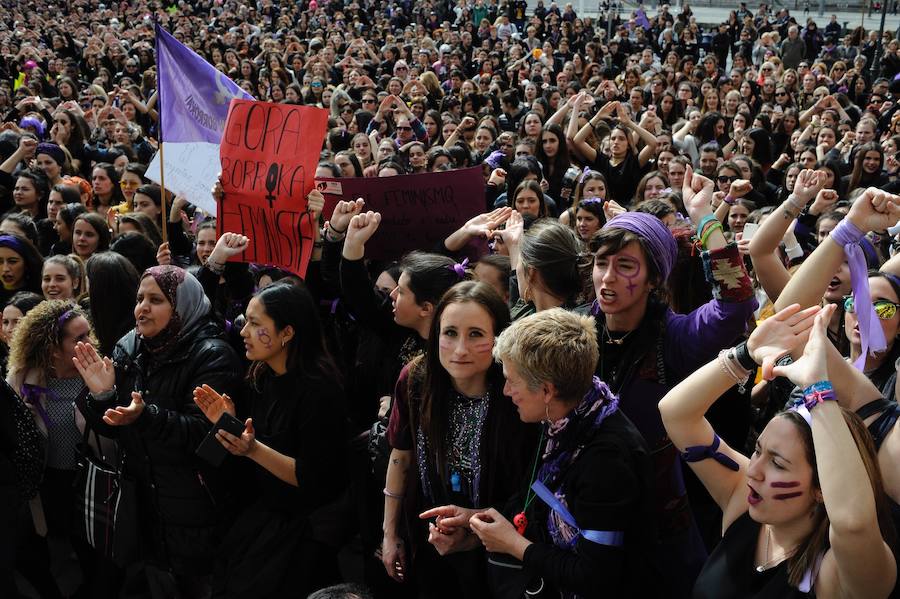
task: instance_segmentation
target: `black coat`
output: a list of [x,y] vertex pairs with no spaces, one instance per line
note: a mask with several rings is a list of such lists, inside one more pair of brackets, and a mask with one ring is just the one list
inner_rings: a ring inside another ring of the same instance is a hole
[[195,451],[212,426],[193,401],[193,389],[205,383],[240,402],[243,373],[236,353],[224,339],[220,327],[207,319],[197,324],[164,356],[152,356],[132,330],[117,343],[113,353],[116,369],[117,405],[129,405],[132,391],[140,391],[146,407],[136,422],[129,426],[109,428],[100,418],[111,402],[88,401],[88,418],[105,434],[117,434],[120,446],[125,451],[124,472],[136,480],[145,556],[159,560],[180,572],[197,575],[209,571],[226,503],[218,481],[223,475],[195,456]]

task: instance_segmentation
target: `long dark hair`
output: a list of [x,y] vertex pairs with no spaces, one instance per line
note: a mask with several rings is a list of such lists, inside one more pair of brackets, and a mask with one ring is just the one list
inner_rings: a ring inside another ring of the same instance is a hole
[[[260,291],[254,296],[279,331],[290,325],[294,331],[294,336],[287,344],[288,351],[286,365],[288,371],[299,374],[301,379],[325,382],[333,386],[341,387],[341,379],[334,361],[327,347],[325,338],[318,314],[318,305],[304,284],[300,283],[276,282]],[[271,370],[267,364],[257,361],[251,365],[248,376],[252,384],[257,385],[261,376]]]
[[[509,325],[510,317],[507,305],[492,286],[483,282],[465,281],[450,288],[443,296],[438,305],[432,322],[425,356],[416,362],[410,379],[421,381],[420,403],[417,409],[410,409],[410,416],[414,421],[417,417],[427,440],[427,450],[439,475],[446,480],[446,435],[449,425],[449,398],[454,392],[451,378],[440,362],[439,346],[442,314],[448,306],[459,303],[472,302],[484,308],[492,318],[494,327],[493,334],[497,335]],[[501,367],[493,361],[487,373],[487,383],[494,402],[502,397],[503,379]],[[413,431],[418,429],[413,421]],[[411,392],[410,401],[415,400]]]
[[86,264],[86,273],[89,284],[90,308],[92,324],[100,345],[101,352],[110,357],[117,341],[135,327],[134,304],[140,282],[140,277],[138,272],[129,260],[120,254],[113,252],[102,252],[93,254]]

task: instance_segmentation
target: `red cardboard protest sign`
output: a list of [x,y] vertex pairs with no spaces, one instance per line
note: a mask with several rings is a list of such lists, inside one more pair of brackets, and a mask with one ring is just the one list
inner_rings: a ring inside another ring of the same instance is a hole
[[444,172],[376,178],[321,178],[316,180],[316,187],[325,197],[325,214],[329,216],[338,200],[365,199],[365,210],[381,212],[382,218],[378,231],[366,245],[366,257],[374,259],[394,260],[413,249],[430,249],[470,219],[485,211],[485,185],[481,166]]
[[308,107],[234,99],[230,105],[220,146],[224,199],[218,203],[219,232],[239,232],[250,238],[250,246],[233,260],[276,266],[303,277],[313,250],[316,224],[307,210],[306,196],[313,188],[315,170],[326,131],[328,114],[326,110]]

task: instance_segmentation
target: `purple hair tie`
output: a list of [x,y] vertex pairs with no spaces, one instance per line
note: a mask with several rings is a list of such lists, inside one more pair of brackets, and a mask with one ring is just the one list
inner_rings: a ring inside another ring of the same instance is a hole
[[599,206],[602,210],[602,207],[605,201],[599,198],[589,198],[583,199],[580,203],[584,206],[588,206],[592,207],[595,206]]
[[851,278],[851,285],[860,333],[861,353],[854,365],[858,370],[863,371],[868,354],[883,351],[886,347],[886,340],[873,306],[868,283],[868,271],[864,253],[860,243],[865,234],[847,219],[843,219],[832,231],[830,236],[833,241],[843,248],[849,267]]
[[589,166],[585,166],[578,180],[578,184],[580,184],[584,183],[584,182],[591,172],[591,168]]
[[455,272],[460,279],[463,279],[466,275],[466,268],[469,263],[469,259],[465,258],[461,263],[456,263],[451,266],[448,266],[448,268]]

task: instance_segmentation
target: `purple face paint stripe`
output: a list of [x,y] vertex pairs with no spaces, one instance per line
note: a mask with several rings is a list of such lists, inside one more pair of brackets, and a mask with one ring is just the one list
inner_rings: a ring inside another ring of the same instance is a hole
[[800,486],[800,481],[790,481],[788,482],[774,482],[769,485],[773,488],[792,488]]
[[787,500],[804,495],[802,491],[797,492],[777,494],[772,497],[777,500]]

